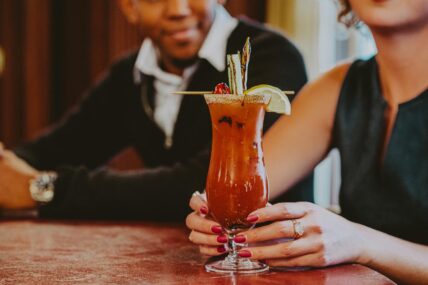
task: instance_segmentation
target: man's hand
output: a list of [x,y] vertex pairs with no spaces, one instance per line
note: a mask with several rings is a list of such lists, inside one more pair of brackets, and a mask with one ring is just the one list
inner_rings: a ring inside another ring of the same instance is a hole
[[4,146],[2,142],[0,140],[0,160],[4,154]]
[[16,156],[13,152],[4,149],[4,148],[0,141],[0,208],[15,210],[16,209],[27,209],[36,207],[36,202],[31,197],[29,190],[29,181],[39,175],[39,172],[24,161]]

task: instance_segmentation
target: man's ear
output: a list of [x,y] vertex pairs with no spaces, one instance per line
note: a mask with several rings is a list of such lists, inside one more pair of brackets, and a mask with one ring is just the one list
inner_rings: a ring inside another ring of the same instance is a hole
[[139,20],[139,16],[138,9],[137,5],[138,5],[137,1],[133,0],[117,0],[119,6],[122,12],[130,24],[134,25],[138,24]]

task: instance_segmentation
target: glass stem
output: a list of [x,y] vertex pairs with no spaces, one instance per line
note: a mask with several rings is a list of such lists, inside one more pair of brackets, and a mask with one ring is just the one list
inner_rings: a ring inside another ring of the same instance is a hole
[[243,259],[239,257],[238,252],[240,249],[246,246],[246,244],[239,244],[234,241],[234,239],[236,235],[234,234],[228,234],[228,243],[229,253],[227,257],[226,256],[226,261],[237,265],[240,259],[241,260]]
[[228,234],[228,243],[229,253],[226,259],[227,261],[228,262],[236,264],[238,260],[238,252],[237,245],[234,240],[235,236],[235,234]]

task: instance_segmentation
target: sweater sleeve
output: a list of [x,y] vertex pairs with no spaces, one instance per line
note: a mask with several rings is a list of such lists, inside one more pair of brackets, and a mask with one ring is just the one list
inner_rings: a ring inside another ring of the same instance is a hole
[[91,172],[84,167],[74,168],[64,168],[60,170],[59,178],[55,183],[56,192],[53,201],[39,209],[39,215],[43,218],[65,218],[69,219],[82,218],[105,219],[127,219],[173,221],[182,221],[189,211],[188,202],[193,192],[197,190],[201,191],[205,182],[209,157],[209,147],[186,161],[180,161],[171,166],[165,166],[128,172],[118,172],[102,168]]
[[88,168],[92,169],[103,164],[129,143],[129,139],[125,129],[121,126],[123,114],[120,112],[126,112],[126,108],[122,107],[123,103],[117,99],[117,79],[113,72],[108,72],[102,80],[85,94],[83,101],[74,108],[59,124],[55,125],[34,141],[18,147],[14,151],[17,155],[25,160],[34,167],[40,170],[53,170],[61,165],[78,166],[82,165]]

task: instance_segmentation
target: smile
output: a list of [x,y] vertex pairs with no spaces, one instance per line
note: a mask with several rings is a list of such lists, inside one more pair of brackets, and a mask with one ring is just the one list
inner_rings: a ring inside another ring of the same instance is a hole
[[189,28],[179,29],[165,32],[164,35],[171,38],[176,41],[185,41],[189,40],[193,38],[197,35],[198,31],[199,30],[195,27],[191,27]]

